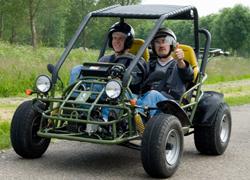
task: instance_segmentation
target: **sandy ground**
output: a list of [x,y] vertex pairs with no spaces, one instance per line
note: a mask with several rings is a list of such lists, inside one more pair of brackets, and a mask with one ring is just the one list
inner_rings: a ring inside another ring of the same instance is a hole
[[29,97],[25,98],[21,97],[11,97],[9,98],[0,98],[0,121],[3,120],[11,120],[15,110],[23,101],[31,99]]

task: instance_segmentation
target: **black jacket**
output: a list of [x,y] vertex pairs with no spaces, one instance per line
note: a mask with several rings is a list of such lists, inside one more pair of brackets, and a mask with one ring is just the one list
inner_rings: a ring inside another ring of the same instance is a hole
[[[142,59],[139,59],[138,63],[131,73],[132,79],[130,86],[131,91],[136,94],[140,94],[141,92],[142,83],[145,79],[148,73],[148,66],[144,59],[140,58]],[[103,62],[118,63],[123,64],[126,68],[128,67],[135,56],[132,54],[128,53],[125,55],[132,57],[129,59],[125,58],[121,58],[121,55],[119,60],[114,56],[116,55],[103,56],[99,61],[99,62]]]
[[173,99],[177,99],[176,100],[180,99],[181,95],[186,91],[186,87],[187,83],[192,82],[193,78],[193,70],[189,63],[185,61],[187,67],[183,69],[178,67],[177,62],[177,61],[173,59],[163,66],[158,63],[158,60],[154,59],[156,60],[150,60],[149,67],[149,72],[148,79],[152,78],[151,79],[149,84],[145,85],[146,90],[153,89],[157,90],[159,91],[166,96],[169,97],[169,95],[173,97]]

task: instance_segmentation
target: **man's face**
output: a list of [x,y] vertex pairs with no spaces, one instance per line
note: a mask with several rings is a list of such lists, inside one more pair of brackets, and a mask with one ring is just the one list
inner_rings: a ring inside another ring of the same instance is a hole
[[167,55],[168,55],[168,54],[170,50],[170,46],[168,42],[167,42],[165,37],[158,37],[160,38],[156,38],[154,41],[154,44],[155,50],[158,56],[161,57],[161,56],[163,57]]
[[112,33],[112,45],[115,52],[118,53],[122,52],[124,50],[124,46],[126,38],[126,35],[124,33],[120,32],[116,32]]

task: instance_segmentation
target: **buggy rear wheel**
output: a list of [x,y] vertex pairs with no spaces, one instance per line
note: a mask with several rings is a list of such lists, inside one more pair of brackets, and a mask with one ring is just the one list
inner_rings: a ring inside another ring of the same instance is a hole
[[148,123],[147,122],[146,128],[143,135],[141,153],[141,157],[143,166],[145,170],[150,176],[160,178],[166,178],[172,176],[175,172],[179,166],[183,151],[183,134],[180,121],[174,116],[166,114],[159,114],[159,115],[152,117]]
[[42,156],[42,155],[47,149],[50,143],[50,139],[48,138],[43,138],[38,136],[37,133],[39,129],[42,115],[38,112],[33,109],[32,101],[28,101],[24,102],[20,105],[19,106],[15,112],[12,120],[11,125],[10,133],[12,146],[16,153],[24,158],[37,158]]
[[222,103],[219,107],[215,114],[214,119],[211,126],[195,126],[194,129],[194,139],[195,145],[198,151],[204,154],[215,155],[219,155],[223,154],[227,147],[230,139],[231,131],[231,125],[232,123],[230,110],[227,104],[226,103]]

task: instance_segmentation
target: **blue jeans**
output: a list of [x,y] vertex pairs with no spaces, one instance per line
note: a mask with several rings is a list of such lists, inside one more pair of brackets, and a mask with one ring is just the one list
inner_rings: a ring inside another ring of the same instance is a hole
[[80,73],[83,68],[83,65],[78,65],[76,66],[71,69],[70,76],[69,84],[73,84],[77,79],[78,78]]
[[[167,98],[162,94],[158,91],[154,90],[151,90],[147,92],[141,96],[137,99],[137,105],[142,106],[142,107],[147,106],[153,108],[157,108],[156,104],[161,101],[167,100],[169,98]],[[157,109],[153,109],[151,110],[150,111],[150,117],[151,117],[159,113],[159,110]],[[142,112],[143,110],[144,109],[138,108],[138,111]]]
[[[157,107],[156,104],[161,101],[167,100],[168,98],[163,95],[163,94],[158,91],[154,90],[151,90],[138,97],[137,98],[137,105],[142,106],[142,108],[137,108],[136,110],[143,113],[143,107],[148,106],[150,108],[154,108],[156,109],[151,109],[149,112],[150,117],[157,115],[160,112]],[[108,118],[110,110],[109,108],[102,108],[102,113],[103,119],[104,121],[108,121]],[[116,109],[112,109],[115,110],[117,112],[119,111]],[[135,94],[134,96],[136,96]]]

